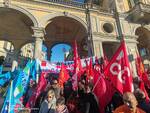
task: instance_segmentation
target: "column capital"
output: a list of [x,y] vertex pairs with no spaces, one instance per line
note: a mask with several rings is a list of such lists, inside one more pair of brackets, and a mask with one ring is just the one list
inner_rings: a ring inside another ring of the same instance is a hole
[[32,36],[38,38],[44,39],[44,35],[46,34],[45,29],[41,27],[31,27],[34,33]]
[[150,31],[150,25],[144,25],[144,29],[145,28]]
[[9,7],[10,3],[10,0],[4,0],[4,5],[5,7]]

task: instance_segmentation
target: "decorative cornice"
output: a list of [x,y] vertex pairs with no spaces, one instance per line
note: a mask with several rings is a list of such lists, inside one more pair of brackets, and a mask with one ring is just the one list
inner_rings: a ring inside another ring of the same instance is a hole
[[[93,38],[94,36],[93,40],[99,40],[97,39],[101,40],[105,41],[103,40],[109,41],[107,40],[114,41],[119,41],[121,38],[120,37],[113,34],[106,34],[98,32],[93,32]],[[126,40],[128,42],[135,43],[139,43],[137,42],[138,36],[124,35],[123,34],[124,40]]]
[[31,27],[33,30],[34,34],[32,36],[36,38],[39,38],[44,39],[44,37],[46,33],[44,28],[36,27]]
[[108,34],[106,34],[99,32],[93,32],[93,36],[94,36],[102,38],[111,38],[116,39],[116,35],[107,33]]

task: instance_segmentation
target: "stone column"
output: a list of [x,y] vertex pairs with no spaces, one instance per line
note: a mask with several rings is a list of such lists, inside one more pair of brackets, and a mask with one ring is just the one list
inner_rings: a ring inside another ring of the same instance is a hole
[[48,45],[47,47],[47,60],[50,61],[51,51],[51,49]]
[[103,54],[103,50],[102,41],[96,40],[93,41],[94,51],[94,56],[97,56],[99,58],[105,56]]
[[45,32],[44,28],[34,27],[32,27],[34,33],[33,37],[35,38],[35,42],[34,53],[34,58],[42,59],[40,58],[42,58],[41,54],[42,56],[41,51],[42,53],[42,45],[44,38]]
[[133,77],[136,77],[137,76],[137,72],[135,59],[137,58],[137,52],[138,52],[137,48],[137,44],[135,43],[128,42],[127,44],[126,42],[127,47],[127,51],[129,56],[131,56],[129,58],[131,69],[132,72],[133,70]]
[[18,65],[18,58],[20,49],[15,49],[14,52],[13,56],[12,67],[11,71],[14,71],[16,67],[17,69]]

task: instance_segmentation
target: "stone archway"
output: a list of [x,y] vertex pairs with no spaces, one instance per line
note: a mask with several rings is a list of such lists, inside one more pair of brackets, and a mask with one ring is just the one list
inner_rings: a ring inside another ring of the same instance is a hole
[[39,27],[40,26],[45,28],[51,21],[51,19],[58,17],[64,17],[62,16],[66,17],[71,18],[77,21],[81,24],[83,25],[87,32],[88,27],[87,29],[87,24],[80,18],[67,12],[62,12],[64,13],[59,12],[61,13],[56,13],[50,14],[45,16],[41,19]]
[[10,41],[15,45],[15,49],[18,48],[25,43],[29,42],[30,41],[34,41],[34,38],[32,38],[33,30],[32,32],[31,26],[34,26],[35,23],[26,15],[23,13],[17,10],[9,8],[6,8],[0,7],[0,25],[1,23],[0,30],[0,40],[6,40]]
[[78,45],[78,49],[79,55],[82,55],[79,57],[87,56],[88,54],[87,49],[86,51],[83,47],[83,42],[86,38],[87,40],[87,30],[84,25],[75,19],[67,16],[59,16],[55,17],[47,21],[49,22],[45,29],[46,33],[45,37],[45,41],[44,43],[49,46],[50,50],[52,48],[53,44],[60,43],[68,43],[69,45],[73,45],[74,40],[76,40]]
[[147,29],[143,27],[140,27],[136,29],[135,34],[136,35],[138,36],[138,40],[137,41],[139,42],[137,46],[138,46],[138,50],[143,60],[143,62],[145,65],[146,66],[150,66],[150,31]]
[[9,8],[5,7],[0,7],[0,40],[6,40],[12,42],[12,43],[14,46],[14,51],[12,57],[14,60],[12,61],[16,63],[12,63],[16,65],[17,65],[18,56],[21,46],[25,44],[26,43],[30,42],[34,42],[35,40],[32,35],[33,35],[33,31],[31,27],[32,26],[36,26],[38,25],[36,20],[30,13],[25,10],[16,6],[11,6],[11,4]]
[[0,4],[0,8],[5,8],[15,10],[20,12],[25,15],[32,20],[33,24],[34,27],[38,27],[39,23],[38,21],[30,12],[23,8],[12,4],[9,4],[9,7],[7,7],[3,4]]

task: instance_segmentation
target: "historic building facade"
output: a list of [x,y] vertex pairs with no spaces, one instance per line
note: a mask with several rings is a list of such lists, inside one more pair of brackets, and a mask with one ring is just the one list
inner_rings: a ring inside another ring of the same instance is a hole
[[90,56],[94,55],[100,57],[104,55],[104,53],[110,58],[120,44],[120,39],[124,38],[127,44],[128,53],[130,57],[131,65],[136,76],[135,63],[135,59],[139,51],[143,55],[144,63],[149,65],[150,53],[149,55],[150,47],[150,0],[106,0],[92,1],[94,2],[87,1],[83,3],[73,1],[59,0],[0,0],[0,39],[5,41],[5,40],[10,42],[14,45],[13,64],[17,66],[17,59],[20,48],[24,45],[28,43],[35,42],[34,57],[37,58],[41,58],[42,44],[43,43],[46,45],[49,51],[48,55],[50,56],[50,49],[57,43],[67,43],[71,45],[76,39],[79,47],[79,54],[82,56]]

